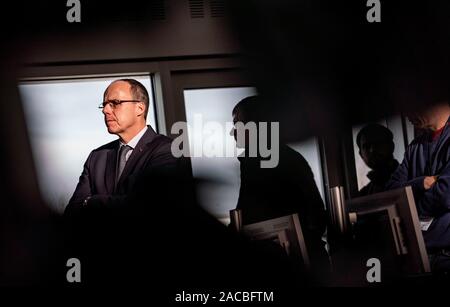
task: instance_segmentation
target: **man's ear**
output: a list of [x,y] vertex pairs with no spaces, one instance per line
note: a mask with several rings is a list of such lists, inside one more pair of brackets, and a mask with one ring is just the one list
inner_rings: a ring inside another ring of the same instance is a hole
[[137,116],[140,116],[144,114],[145,110],[145,104],[141,102],[137,102],[139,103],[136,103],[137,109],[136,107]]

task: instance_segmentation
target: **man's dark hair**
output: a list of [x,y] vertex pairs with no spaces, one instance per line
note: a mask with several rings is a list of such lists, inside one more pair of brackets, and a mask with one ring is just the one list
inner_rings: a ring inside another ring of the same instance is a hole
[[257,122],[261,121],[261,117],[258,111],[258,105],[259,97],[257,96],[250,96],[243,99],[236,104],[232,111],[232,114],[239,114],[240,119],[246,122],[251,122],[249,121]]
[[361,129],[357,135],[356,144],[357,142],[358,147],[361,148],[361,140],[362,136],[366,136],[366,138],[370,140],[375,138],[379,139],[383,139],[386,143],[387,144],[394,144],[393,141],[393,135],[391,131],[387,128],[379,124],[369,124],[365,126]]
[[[126,78],[122,79],[114,80],[110,85],[117,82],[125,82],[129,84],[133,100],[137,100],[142,101],[145,105],[144,117],[146,120],[149,108],[149,95],[147,90],[143,84],[138,81],[134,79],[129,78]],[[109,85],[104,92],[104,97],[105,97],[109,88]]]

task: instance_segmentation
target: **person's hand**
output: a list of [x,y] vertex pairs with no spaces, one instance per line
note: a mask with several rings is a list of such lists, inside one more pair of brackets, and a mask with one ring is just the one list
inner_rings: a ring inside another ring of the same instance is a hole
[[424,178],[424,186],[425,190],[429,190],[434,185],[437,180],[438,176],[428,176]]

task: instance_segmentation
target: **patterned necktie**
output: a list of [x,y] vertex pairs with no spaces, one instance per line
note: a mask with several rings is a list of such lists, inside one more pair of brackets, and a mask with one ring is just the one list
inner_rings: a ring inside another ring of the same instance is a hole
[[130,146],[126,145],[122,145],[119,150],[119,155],[117,172],[116,183],[118,182],[125,166],[127,161],[126,158],[126,154],[132,149]]

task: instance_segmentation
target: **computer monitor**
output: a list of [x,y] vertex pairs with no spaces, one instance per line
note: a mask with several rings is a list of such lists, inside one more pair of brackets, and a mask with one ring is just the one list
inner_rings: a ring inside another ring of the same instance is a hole
[[[407,277],[430,272],[429,262],[411,187],[406,187],[353,199],[346,202],[345,209],[347,213],[348,223],[349,244],[344,249],[343,253],[348,262],[361,267],[365,273],[369,268],[365,265],[370,258],[377,258],[380,262],[381,276],[385,282],[392,282]],[[366,278],[365,274],[356,277]]]
[[310,271],[310,261],[303,234],[299,219],[298,214],[292,214],[255,223],[242,225],[242,219],[241,210],[238,209],[230,211],[231,226],[237,231],[243,233],[244,235],[252,240],[267,241],[273,242],[280,245],[287,255],[298,262],[306,271]]

